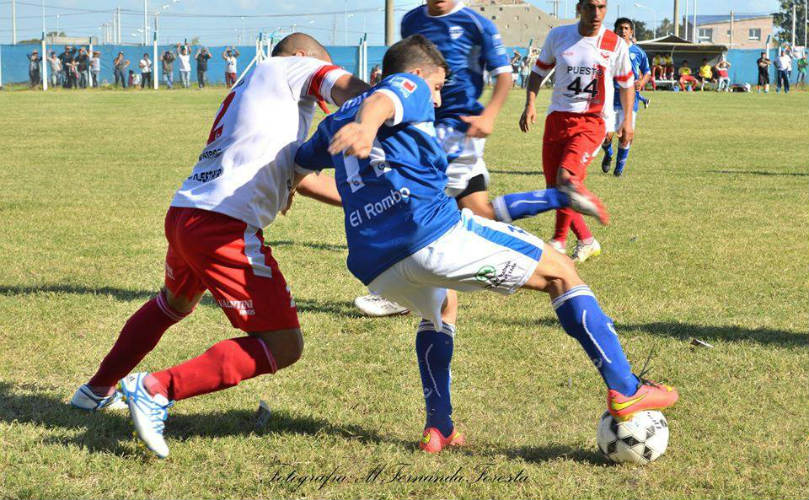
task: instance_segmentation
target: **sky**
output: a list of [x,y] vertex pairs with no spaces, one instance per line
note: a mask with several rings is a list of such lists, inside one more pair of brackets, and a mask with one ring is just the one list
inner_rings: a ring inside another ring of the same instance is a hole
[[[164,44],[199,37],[201,43],[212,46],[236,44],[252,45],[259,32],[283,34],[293,29],[311,34],[327,45],[356,45],[362,33],[367,33],[369,45],[381,45],[384,41],[384,0],[229,0],[148,0],[149,30],[153,27],[154,13],[159,10],[159,43]],[[44,6],[46,31],[63,31],[69,36],[103,36],[103,24],[112,22],[114,8],[122,8],[122,42],[135,43],[142,41],[144,0],[16,0],[17,26],[17,40],[39,38],[42,30],[42,1]],[[657,25],[665,16],[670,19],[673,13],[673,0],[609,0],[608,22],[622,15]],[[767,13],[778,9],[779,0],[680,0],[681,11],[687,2],[691,13],[695,2],[699,14],[728,14],[732,8],[736,13]],[[0,0],[0,43],[10,43],[12,37],[11,0]],[[395,0],[397,35],[399,20],[405,12],[421,4],[423,0]],[[560,0],[560,16],[572,18],[575,0]],[[549,0],[528,0],[534,5],[546,11],[553,10]]]

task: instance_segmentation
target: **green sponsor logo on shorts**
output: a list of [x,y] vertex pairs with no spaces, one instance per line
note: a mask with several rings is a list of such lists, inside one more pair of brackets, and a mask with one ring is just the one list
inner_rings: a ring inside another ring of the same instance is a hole
[[487,265],[482,267],[478,270],[476,274],[475,279],[482,282],[491,282],[492,279],[496,277],[496,270],[492,265]]

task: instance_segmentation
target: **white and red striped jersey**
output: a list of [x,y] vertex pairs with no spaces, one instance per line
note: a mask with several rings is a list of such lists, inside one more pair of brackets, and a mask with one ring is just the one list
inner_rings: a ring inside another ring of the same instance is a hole
[[231,90],[222,103],[214,119],[206,145],[190,175],[176,193],[171,205],[177,207],[193,207],[225,214],[259,228],[269,225],[280,210],[285,207],[294,176],[294,157],[298,147],[306,138],[313,118],[316,102],[323,100],[331,101],[331,88],[338,78],[349,73],[337,67],[317,59],[306,57],[274,57],[257,65],[249,75]]
[[552,100],[548,110],[548,114],[556,111],[583,114],[594,114],[605,117],[613,110],[613,78],[621,87],[628,88],[633,86],[634,78],[627,44],[618,35],[602,26],[597,35],[592,37],[583,37],[578,30],[578,24],[554,27],[549,33],[534,67],[532,71],[542,76],[547,75],[552,68],[556,67]]

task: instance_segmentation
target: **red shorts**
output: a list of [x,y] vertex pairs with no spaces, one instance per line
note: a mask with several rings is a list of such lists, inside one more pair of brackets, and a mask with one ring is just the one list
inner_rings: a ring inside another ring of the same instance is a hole
[[582,180],[586,178],[587,168],[603,143],[606,133],[605,122],[599,115],[558,112],[552,112],[546,119],[543,141],[543,168],[547,186],[555,186],[558,168],[564,168],[576,177]]
[[169,244],[166,257],[165,286],[175,295],[189,299],[209,290],[234,326],[246,332],[270,331],[299,328],[296,306],[277,263],[272,256],[270,248],[265,246],[261,229],[250,226],[244,222],[219,213],[193,208],[170,207],[165,220],[165,234]]

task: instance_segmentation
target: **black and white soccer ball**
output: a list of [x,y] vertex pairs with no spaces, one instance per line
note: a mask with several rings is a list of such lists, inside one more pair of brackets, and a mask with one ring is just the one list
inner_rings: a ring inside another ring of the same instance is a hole
[[618,421],[608,412],[604,412],[599,421],[597,432],[597,443],[600,450],[609,460],[618,463],[631,463],[643,465],[653,461],[660,457],[666,451],[669,439],[669,429],[666,419],[660,411],[643,411],[635,414],[630,420]]

